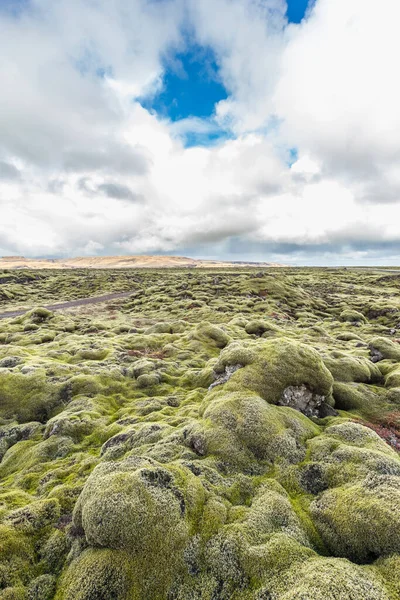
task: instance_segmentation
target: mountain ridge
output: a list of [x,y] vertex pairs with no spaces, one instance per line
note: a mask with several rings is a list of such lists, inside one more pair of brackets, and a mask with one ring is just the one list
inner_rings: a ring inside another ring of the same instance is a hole
[[114,268],[118,269],[129,268],[139,269],[148,268],[220,268],[235,267],[239,268],[252,267],[280,267],[285,265],[266,262],[205,260],[179,256],[145,255],[128,255],[124,256],[83,256],[71,258],[53,258],[55,259],[28,258],[21,256],[10,256],[0,257],[0,269],[69,269],[78,268],[99,269]]

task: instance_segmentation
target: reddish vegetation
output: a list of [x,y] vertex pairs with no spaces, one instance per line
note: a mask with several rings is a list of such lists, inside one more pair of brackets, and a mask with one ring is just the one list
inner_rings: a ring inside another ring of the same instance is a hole
[[387,414],[381,419],[379,423],[373,423],[364,421],[360,421],[361,424],[373,430],[384,440],[391,446],[400,452],[400,411],[394,411]]

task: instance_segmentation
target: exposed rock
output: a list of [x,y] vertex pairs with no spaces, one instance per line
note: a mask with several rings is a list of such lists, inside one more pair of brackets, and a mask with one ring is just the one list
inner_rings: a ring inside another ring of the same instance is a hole
[[244,366],[240,364],[235,364],[237,365],[227,365],[223,373],[217,376],[217,379],[210,385],[208,389],[210,390],[215,387],[219,385],[221,385],[227,382],[234,373],[238,370]]
[[6,357],[1,360],[0,361],[0,368],[12,368],[16,366],[22,362],[22,359],[18,357],[12,356],[8,357]]
[[321,465],[317,463],[310,463],[305,466],[302,470],[300,476],[300,481],[301,485],[306,492],[316,495],[328,488],[328,486],[325,475],[323,469]]
[[384,359],[384,357],[382,353],[377,349],[373,347],[370,347],[371,361],[374,363],[376,363]]
[[303,384],[299,386],[290,386],[285,389],[278,404],[282,406],[287,406],[301,412],[309,417],[323,417],[337,414],[333,408],[327,404],[325,396],[319,395],[312,392]]

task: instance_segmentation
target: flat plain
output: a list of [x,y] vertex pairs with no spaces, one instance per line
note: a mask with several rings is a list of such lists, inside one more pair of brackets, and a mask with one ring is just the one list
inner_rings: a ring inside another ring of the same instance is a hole
[[[22,311],[0,320],[0,599],[18,600],[399,600],[400,588],[400,269],[244,268],[214,269],[135,269],[0,270],[0,313]],[[61,307],[55,305],[95,297],[96,302]]]

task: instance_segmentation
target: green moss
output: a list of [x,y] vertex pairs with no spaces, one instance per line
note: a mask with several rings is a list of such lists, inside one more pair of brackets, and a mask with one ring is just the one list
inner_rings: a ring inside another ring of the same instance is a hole
[[301,487],[306,491],[313,494],[318,494],[329,487],[335,487],[363,481],[370,475],[400,475],[400,461],[397,453],[372,430],[356,423],[346,422],[327,428],[324,435],[316,437],[309,441],[308,462],[302,466],[298,475]]
[[361,340],[360,336],[352,332],[346,331],[337,335],[337,339],[341,341],[359,341]]
[[82,360],[103,360],[108,356],[109,350],[105,348],[88,347],[90,348],[82,348],[77,352],[76,357]]
[[238,365],[245,366],[255,362],[257,355],[254,348],[247,347],[242,344],[234,341],[221,351],[218,360],[214,366],[214,371],[217,373],[223,373],[228,366],[234,366]]
[[375,337],[369,341],[369,348],[377,351],[381,354],[384,359],[394,360],[398,362],[400,361],[400,348],[399,344],[393,342],[389,339],[381,337]]
[[251,390],[255,392],[272,404],[277,404],[281,401],[283,393],[288,387],[294,387],[303,385],[313,393],[324,397],[327,402],[332,402],[332,389],[333,379],[318,353],[313,349],[303,344],[285,339],[278,339],[257,344],[257,357],[252,363],[234,373],[226,385],[225,389],[234,391],[238,389]]
[[311,504],[310,508],[313,519],[323,539],[333,554],[358,562],[366,562],[394,552],[400,552],[400,515],[398,509],[400,498],[400,482],[398,478],[388,475],[371,475],[361,482],[327,491]]
[[52,437],[46,440],[38,442],[33,440],[29,441],[20,441],[9,449],[6,453],[0,465],[0,477],[4,477],[17,472],[23,473],[29,470],[33,467],[59,458],[63,458],[69,454],[73,448],[73,441],[69,438],[57,437]]
[[99,404],[88,398],[81,397],[69,403],[66,409],[59,413],[54,417],[48,420],[45,428],[44,437],[47,438],[54,435],[73,438],[74,442],[78,442],[93,432],[96,427],[105,426],[106,420],[104,417],[105,411]]
[[333,386],[333,395],[335,402],[335,407],[340,410],[355,411],[368,418],[380,416],[387,405],[385,393],[381,388],[373,388],[367,385],[352,382],[348,383],[339,382],[335,382]]
[[278,587],[278,583],[284,579],[288,570],[297,568],[309,558],[315,556],[313,550],[296,541],[293,537],[282,532],[271,534],[271,536],[267,543],[260,545],[249,545],[244,547],[242,559],[245,571],[257,587],[261,587],[267,578],[269,582],[275,580],[275,586]]
[[47,526],[55,523],[60,515],[60,508],[56,499],[48,499],[44,500],[40,500],[18,509],[10,513],[7,518],[7,522],[11,523],[17,529],[27,533],[32,533],[40,530]]
[[42,307],[37,307],[26,313],[23,318],[23,321],[31,321],[32,323],[39,324],[43,323],[54,317],[54,313]]
[[391,369],[385,378],[385,386],[389,388],[400,388],[400,366],[396,366],[395,368]]
[[[177,480],[167,469],[157,466],[149,466],[137,469],[128,461],[124,463],[105,463],[98,466],[88,480],[76,506],[74,513],[74,521],[77,528],[82,528],[90,545],[129,551],[135,564],[136,574],[141,573],[142,585],[155,593],[168,588],[182,562],[184,547],[188,540],[188,531],[186,497],[177,484]],[[157,572],[157,581],[153,580]]]
[[[396,444],[400,381],[394,337],[399,321],[400,292],[396,275],[365,269],[236,269],[224,270],[9,272],[0,273],[0,304],[8,310],[115,291],[134,291],[132,297],[75,309],[69,315],[36,311],[17,319],[0,321],[0,539],[9,540],[0,559],[0,597],[54,598],[52,586],[57,577],[57,600],[315,600],[393,600],[398,597],[397,524],[400,466],[399,454],[371,429],[348,420],[391,424],[390,443]],[[342,557],[374,564],[359,567]]]
[[400,388],[393,388],[388,391],[388,392],[386,397],[388,402],[392,403],[395,405],[400,405]]
[[283,489],[276,484],[265,485],[259,490],[253,500],[251,507],[245,512],[243,516],[230,527],[230,531],[236,531],[242,536],[244,536],[247,542],[252,545],[258,545],[267,543],[274,534],[281,533],[285,534],[304,546],[311,546],[307,534],[298,516],[293,509],[288,497]]
[[268,333],[272,335],[277,332],[279,332],[279,328],[271,322],[260,320],[252,320],[246,324],[245,329],[246,333],[250,335],[261,336]]
[[71,546],[71,539],[62,530],[55,530],[40,547],[39,552],[42,563],[47,571],[57,575],[62,571],[66,558]]
[[374,566],[374,570],[376,569],[377,574],[382,577],[390,594],[390,598],[400,598],[400,580],[399,576],[400,568],[400,557],[397,553],[386,558],[377,561]]
[[4,600],[27,600],[27,592],[26,588],[19,586],[17,587],[8,587],[1,591],[1,599]]
[[70,565],[61,581],[56,596],[56,600],[97,600],[101,598],[105,600],[130,600],[135,597],[132,592],[134,583],[129,554],[125,552],[107,549],[88,549]]
[[192,335],[194,339],[198,340],[208,345],[213,346],[217,348],[223,348],[229,343],[230,339],[229,337],[221,328],[206,322],[205,322],[198,325]]
[[34,552],[33,546],[31,542],[22,532],[18,531],[10,525],[0,524],[0,589],[17,586],[22,586],[32,575],[33,570]]
[[92,397],[101,392],[102,388],[101,382],[94,376],[85,375],[77,375],[69,379],[65,386],[65,392],[72,397],[76,396],[81,395]]
[[381,373],[378,367],[368,359],[363,357],[349,356],[343,355],[343,353],[336,353],[335,358],[324,358],[324,362],[336,381],[344,382],[379,383],[382,379]]
[[1,400],[0,415],[6,418],[15,418],[20,422],[25,423],[31,421],[45,421],[60,401],[57,386],[48,382],[46,378],[46,372],[42,369],[38,369],[34,373],[25,375],[20,373],[0,372],[0,394]]
[[355,310],[347,309],[346,309],[341,312],[340,317],[341,321],[352,322],[365,323],[368,321],[367,320],[363,314]]
[[393,453],[389,446],[372,430],[360,424],[346,421],[342,423],[335,424],[325,429],[325,435],[331,437],[335,438],[347,444],[355,445],[359,447],[378,450],[389,453]]
[[[283,600],[389,600],[390,596],[378,577],[374,576],[372,572],[362,567],[357,566],[343,559],[327,558],[312,558],[297,565],[285,572],[284,577],[278,577],[272,581],[269,588],[275,598]],[[257,597],[262,599],[262,595]]]
[[151,373],[147,374],[143,374],[138,376],[137,381],[139,387],[142,388],[146,388],[155,386],[159,384],[160,382],[160,375],[157,373]]
[[56,579],[51,575],[46,574],[38,577],[31,582],[28,588],[27,595],[29,600],[52,600],[56,589]]
[[318,429],[305,417],[291,409],[271,406],[255,394],[247,393],[228,393],[220,392],[212,394],[212,400],[205,399],[204,417],[210,424],[205,433],[206,439],[205,445],[207,453],[217,456],[229,468],[255,469],[255,461],[271,463],[280,458],[292,462],[300,461],[304,456],[306,439],[318,433]]

